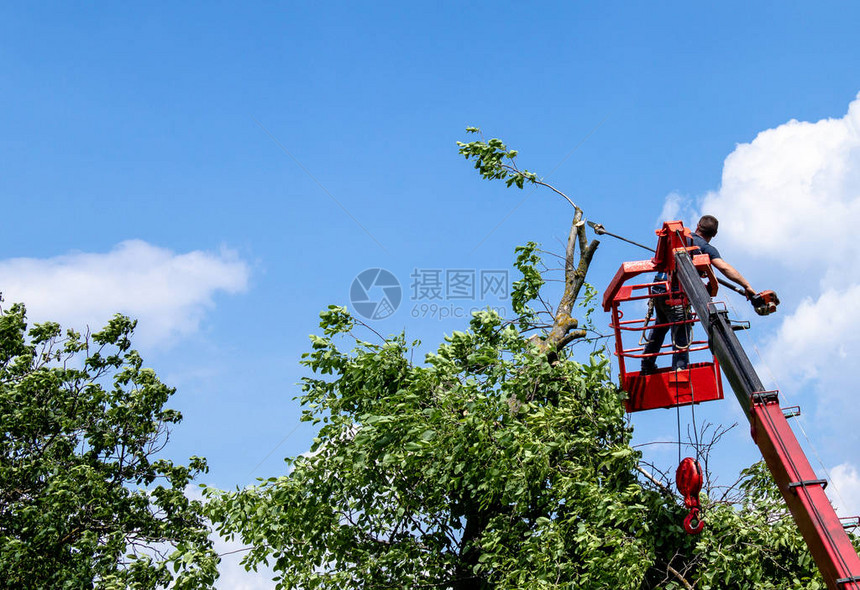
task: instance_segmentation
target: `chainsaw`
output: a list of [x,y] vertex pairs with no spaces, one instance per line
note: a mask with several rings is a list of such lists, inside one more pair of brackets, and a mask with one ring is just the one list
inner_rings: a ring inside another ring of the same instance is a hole
[[718,277],[718,280],[721,284],[746,297],[750,302],[757,314],[761,316],[765,316],[776,312],[780,301],[776,293],[771,290],[766,290],[758,293],[752,296],[748,296],[744,290]]

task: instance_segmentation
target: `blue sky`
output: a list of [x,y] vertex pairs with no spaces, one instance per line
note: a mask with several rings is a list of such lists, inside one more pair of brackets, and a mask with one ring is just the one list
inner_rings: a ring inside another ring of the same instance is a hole
[[[8,301],[27,300],[35,319],[59,319],[72,326],[96,325],[116,310],[139,317],[143,357],[178,391],[172,403],[186,414],[170,445],[177,459],[197,453],[210,459],[209,483],[229,488],[283,472],[283,457],[307,451],[314,432],[298,422],[299,359],[325,305],[347,304],[352,279],[365,268],[386,267],[403,284],[404,300],[395,314],[372,325],[383,333],[405,332],[430,347],[466,322],[411,317],[410,276],[414,269],[509,269],[514,247],[531,239],[559,252],[570,221],[570,206],[549,191],[515,191],[481,180],[456,151],[470,124],[520,150],[520,163],[568,193],[594,219],[616,232],[648,243],[664,212],[682,215],[691,224],[699,211],[718,212],[723,230],[714,243],[759,289],[776,288],[784,302],[780,315],[760,320],[731,294],[725,296],[754,325],[747,337],[784,390],[804,406],[807,430],[824,464],[844,480],[845,505],[860,510],[855,403],[846,371],[860,352],[860,312],[854,309],[856,246],[849,238],[860,192],[857,116],[845,116],[860,90],[856,3],[724,2],[710,8],[683,3],[373,3],[219,3],[184,4],[38,4],[0,7],[0,186],[6,221],[0,237],[0,287]],[[724,481],[758,456],[743,426],[726,440],[714,467]],[[603,239],[589,278],[601,290],[623,260],[643,257],[635,248]],[[674,414],[659,412],[633,419],[641,442],[673,436]],[[733,398],[701,410],[699,418],[727,424],[740,419]],[[648,451],[671,472],[678,451]],[[822,242],[839,255],[811,255]]]

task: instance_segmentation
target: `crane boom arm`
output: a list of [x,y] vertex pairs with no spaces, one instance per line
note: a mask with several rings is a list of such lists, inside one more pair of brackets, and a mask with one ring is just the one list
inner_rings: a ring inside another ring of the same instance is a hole
[[767,465],[827,585],[830,590],[860,590],[860,559],[824,491],[827,482],[817,477],[788,423],[779,405],[777,391],[766,391],[735,334],[728,319],[726,310],[717,308],[713,303],[687,251],[676,250],[674,256],[677,277],[700,321],[708,332],[710,347],[720,364],[750,424],[753,439],[760,449]]

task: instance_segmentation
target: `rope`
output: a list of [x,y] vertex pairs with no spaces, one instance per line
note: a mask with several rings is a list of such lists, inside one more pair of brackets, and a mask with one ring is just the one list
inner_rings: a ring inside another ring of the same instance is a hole
[[[696,461],[698,461],[700,457],[700,446],[697,423],[695,413],[695,393],[692,379],[691,378],[691,370],[689,367],[689,356],[687,360],[688,364],[687,370],[688,374],[688,381],[690,385],[691,397],[691,416],[693,425],[696,454]],[[687,322],[690,318],[689,314],[690,310],[689,306],[684,306],[684,328],[687,338],[687,349],[692,341],[692,330]]]
[[587,223],[594,231],[598,235],[607,235],[639,247],[654,253],[656,252],[656,250],[647,246],[613,233],[607,231],[602,224],[596,223],[588,220]]
[[[681,428],[680,409],[680,405],[675,404],[676,412],[677,430],[678,434],[677,438],[678,446],[678,462],[680,465],[682,458],[682,449]],[[677,399],[678,390],[677,385],[677,381],[676,383],[676,401]]]
[[[814,445],[808,436],[799,419],[797,422],[803,436],[813,453],[819,465],[824,472],[828,481],[832,486],[841,502],[845,504],[837,486],[833,483],[827,470],[820,458]],[[812,509],[813,515],[820,525],[823,521],[821,514],[816,503],[812,501],[810,490],[805,486],[798,486],[797,493],[803,493]],[[757,346],[753,342],[752,346],[760,362],[766,369],[772,381],[788,403],[791,403],[788,396],[781,390],[769,366],[764,360]],[[787,450],[784,443],[780,437],[779,442],[784,454],[787,458],[795,476],[799,475],[799,471],[792,456]],[[820,526],[831,546],[835,546],[835,542],[829,530],[825,527]],[[840,552],[835,553],[845,572],[851,571]],[[771,428],[775,428],[768,412],[763,413]],[[732,305],[732,311],[737,314],[737,310]]]
[[[798,493],[803,492],[806,496],[808,503],[812,508],[816,519],[819,525],[823,524],[823,519],[819,511],[816,503],[812,501],[811,494],[809,490],[806,486],[802,485],[795,488]],[[799,475],[799,471],[792,456],[786,448],[783,440],[778,438],[779,443],[782,448],[783,454],[787,457],[795,476]],[[819,526],[829,542],[831,546],[836,546],[835,542],[828,528],[823,526]],[[840,552],[836,551],[836,555],[841,563],[844,572],[849,572],[851,571]],[[772,420],[768,412],[763,412],[763,416],[767,419],[768,423],[773,430],[776,430]]]
[[[824,464],[815,446],[804,428],[801,414],[797,416],[796,421],[804,439],[829,483],[843,507],[847,505],[840,492],[838,487],[831,477],[829,471]],[[782,390],[769,367],[764,361],[760,352],[757,346],[753,343],[753,347],[759,360],[767,371],[770,378],[777,389],[784,398],[788,405],[793,405],[788,395]]]
[[[690,378],[691,402],[690,406],[691,408],[691,417],[694,435],[696,454],[696,460],[699,461],[701,454],[701,445],[698,434],[699,434],[698,429],[695,411],[695,394],[692,380]],[[691,372],[689,368],[687,373]]]
[[[841,494],[838,485],[833,481],[816,448],[803,425],[804,419],[802,414],[794,419],[808,447],[811,451],[818,465],[824,473],[830,487],[843,506],[848,506]],[[764,359],[757,345],[748,338],[745,333],[740,336],[746,341],[745,344],[751,345],[761,366],[765,369],[775,389],[779,390],[787,405],[794,405],[790,397],[780,386],[770,367]],[[729,302],[728,304],[735,316],[741,317],[734,305]]]

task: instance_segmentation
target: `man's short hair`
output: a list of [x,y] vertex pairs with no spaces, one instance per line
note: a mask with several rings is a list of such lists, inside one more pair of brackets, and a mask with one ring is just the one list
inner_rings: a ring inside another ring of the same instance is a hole
[[719,222],[713,215],[705,215],[700,218],[697,227],[697,231],[703,238],[712,238],[717,234]]

